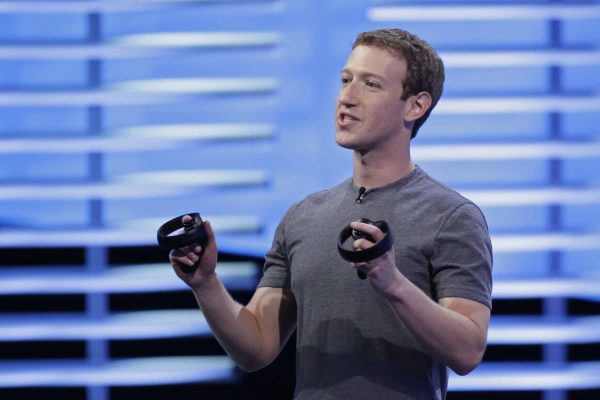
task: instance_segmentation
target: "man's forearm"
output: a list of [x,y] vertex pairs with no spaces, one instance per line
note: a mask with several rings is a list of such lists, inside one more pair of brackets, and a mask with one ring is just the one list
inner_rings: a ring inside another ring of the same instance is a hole
[[254,370],[260,368],[261,339],[259,326],[255,315],[245,307],[235,301],[227,291],[217,276],[213,274],[199,287],[193,289],[198,304],[215,337],[220,344],[242,370]]
[[463,375],[473,370],[480,362],[486,346],[487,328],[487,320],[489,316],[489,310],[486,306],[469,300],[454,298],[442,299],[440,304],[436,303],[404,276],[400,276],[398,284],[393,292],[386,297],[395,311],[401,318],[414,337],[424,350],[434,358],[453,369],[457,373]]

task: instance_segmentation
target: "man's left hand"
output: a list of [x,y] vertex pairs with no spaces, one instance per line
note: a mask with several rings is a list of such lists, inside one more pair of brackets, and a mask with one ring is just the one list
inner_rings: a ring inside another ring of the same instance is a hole
[[[389,251],[377,258],[366,262],[356,263],[351,263],[352,266],[366,274],[370,282],[377,291],[384,295],[392,295],[394,288],[398,287],[397,282],[403,278],[395,263],[395,254],[393,246]],[[353,247],[355,251],[364,250],[371,247],[382,240],[386,234],[380,230],[377,226],[357,221],[351,222],[351,227],[356,230],[364,233],[373,238],[376,242],[372,242],[364,238],[358,239],[353,242]]]

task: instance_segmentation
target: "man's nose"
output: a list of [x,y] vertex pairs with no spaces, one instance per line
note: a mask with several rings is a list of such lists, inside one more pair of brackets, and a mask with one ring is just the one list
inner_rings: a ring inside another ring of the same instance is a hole
[[358,102],[358,98],[357,87],[352,83],[348,83],[347,85],[341,88],[339,96],[339,102],[344,105],[356,105]]

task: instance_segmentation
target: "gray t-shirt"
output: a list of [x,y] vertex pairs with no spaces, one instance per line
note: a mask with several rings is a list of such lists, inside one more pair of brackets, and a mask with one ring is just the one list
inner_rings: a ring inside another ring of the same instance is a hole
[[375,291],[368,281],[358,279],[355,270],[338,255],[336,242],[339,232],[352,221],[365,217],[371,220],[385,220],[394,234],[396,265],[403,274],[435,301],[445,297],[462,297],[480,302],[491,308],[491,288],[492,251],[487,226],[481,211],[470,201],[430,177],[417,166],[410,174],[391,184],[367,191],[361,203],[355,202],[359,190],[350,179],[331,189],[313,194],[291,207],[278,226],[271,250],[267,253],[264,273],[258,287],[278,287],[291,288],[297,304],[296,400],[359,399],[445,399],[448,377],[447,368],[433,359],[422,350],[384,297]]

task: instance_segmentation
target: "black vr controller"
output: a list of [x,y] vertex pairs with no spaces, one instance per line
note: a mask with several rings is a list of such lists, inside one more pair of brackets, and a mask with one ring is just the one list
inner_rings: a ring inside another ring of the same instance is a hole
[[[157,238],[159,246],[166,250],[171,250],[188,246],[195,244],[199,244],[202,248],[199,257],[202,257],[208,240],[203,221],[198,213],[189,213],[174,218],[161,225],[157,232]],[[180,266],[182,270],[187,273],[193,272],[197,266],[191,267]],[[185,215],[191,216],[192,220],[188,223],[184,224],[182,220]],[[183,228],[184,232],[176,235],[171,234]]]
[[[379,242],[367,249],[357,251],[348,249],[344,247],[344,243],[351,237],[355,240],[363,238],[374,243],[376,242],[373,237],[363,232],[353,229],[349,224],[339,233],[337,244],[339,254],[344,260],[355,263],[366,262],[378,258],[390,250],[394,243],[394,239],[389,229],[388,224],[384,221],[371,221],[365,218],[361,218],[359,222],[374,225],[387,235]],[[363,271],[357,270],[357,274],[360,279],[367,279],[366,275]]]

